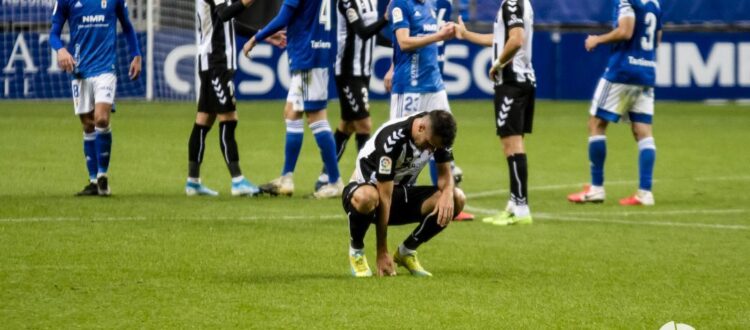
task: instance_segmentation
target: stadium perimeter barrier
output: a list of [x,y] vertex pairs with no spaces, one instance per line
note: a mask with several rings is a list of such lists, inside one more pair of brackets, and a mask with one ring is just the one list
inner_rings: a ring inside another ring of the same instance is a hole
[[[750,99],[750,21],[750,1],[722,1],[696,0],[686,4],[675,1],[663,1],[666,25],[663,43],[658,49],[656,98],[676,100]],[[533,58],[538,84],[538,97],[545,99],[589,99],[606,65],[608,49],[602,46],[593,53],[586,53],[583,43],[588,33],[606,31],[611,16],[610,1],[590,0],[561,1],[535,0],[536,24]],[[17,0],[0,0],[0,67],[0,99],[65,99],[70,97],[69,77],[56,66],[56,56],[48,44],[49,18],[54,2],[50,0],[25,1]],[[122,78],[118,80],[118,97],[195,101],[195,35],[191,8],[183,8],[180,15],[161,16],[153,0],[132,4],[131,11],[144,54],[144,78],[133,82]],[[237,54],[239,69],[235,78],[236,94],[239,99],[284,99],[290,81],[286,52],[261,43],[253,52],[251,60]],[[455,99],[482,99],[491,97],[493,89],[487,75],[492,56],[491,50],[455,40],[446,43],[445,79],[447,92]],[[370,97],[374,99],[387,98],[381,80],[388,67],[391,54],[390,49],[378,47],[374,55],[375,66]],[[490,29],[498,1],[476,0],[472,9],[474,27],[486,30]],[[126,77],[129,63],[127,45],[120,35],[116,51],[118,55],[117,71],[120,77]],[[331,88],[331,97],[335,97],[335,88]],[[241,45],[245,41],[240,38],[236,44]],[[163,6],[170,0],[160,0]]]

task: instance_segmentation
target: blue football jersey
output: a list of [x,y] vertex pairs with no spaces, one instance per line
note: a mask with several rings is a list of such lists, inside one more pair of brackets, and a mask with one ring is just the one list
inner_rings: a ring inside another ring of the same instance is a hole
[[634,32],[630,40],[617,43],[613,45],[604,78],[612,82],[654,87],[655,83],[656,55],[657,38],[658,32],[662,30],[662,14],[658,0],[613,0],[614,6],[614,27],[617,28],[619,17],[630,16],[635,17]]
[[409,29],[409,36],[422,36],[432,34],[438,31],[437,16],[433,0],[394,0],[391,12],[394,52],[394,67],[393,92],[398,94],[407,93],[432,93],[444,90],[444,85],[438,65],[438,46],[434,43],[411,52],[405,52],[401,50],[395,36],[396,31],[403,28]]
[[290,69],[294,71],[315,68],[328,68],[332,62],[331,52],[332,48],[332,28],[335,27],[333,19],[336,7],[332,7],[331,0],[285,0],[284,3],[290,5],[295,9],[287,29],[288,44],[287,48],[290,62]]
[[[85,78],[99,75],[103,73],[115,72],[116,54],[116,24],[118,20],[127,20],[127,5],[125,0],[57,0],[53,9],[52,22],[62,25],[67,21],[69,26],[70,34],[70,41],[67,46],[68,51],[73,55],[76,65],[74,72],[74,77]],[[131,54],[140,55],[140,51],[136,47],[135,51],[131,49]]]
[[[450,21],[452,13],[452,5],[451,1],[447,0],[436,0],[436,9],[438,25],[441,26],[447,22]],[[442,73],[444,68],[445,58],[445,41],[438,42],[438,57],[440,72]]]

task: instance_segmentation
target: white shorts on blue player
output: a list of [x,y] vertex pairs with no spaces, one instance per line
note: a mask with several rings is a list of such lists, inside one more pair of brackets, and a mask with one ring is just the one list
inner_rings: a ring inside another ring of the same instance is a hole
[[287,98],[287,102],[292,104],[293,110],[298,112],[309,111],[317,111],[327,108],[328,90],[329,73],[327,68],[312,68],[312,69],[296,71],[292,72],[291,80]]
[[589,112],[592,115],[610,122],[618,122],[621,118],[627,114],[625,120],[647,124],[651,124],[654,113],[654,91],[652,87],[645,86],[614,83],[602,78],[599,82],[595,92]]
[[93,77],[78,79],[73,79],[71,82],[72,93],[74,104],[74,111],[76,115],[88,114],[93,111],[96,103],[100,103],[113,104],[115,96],[117,81],[116,75],[109,73],[104,73]]
[[406,117],[415,114],[435,110],[443,110],[451,112],[450,106],[448,100],[447,94],[445,90],[432,93],[405,93],[397,94],[395,93],[391,95],[390,120]]

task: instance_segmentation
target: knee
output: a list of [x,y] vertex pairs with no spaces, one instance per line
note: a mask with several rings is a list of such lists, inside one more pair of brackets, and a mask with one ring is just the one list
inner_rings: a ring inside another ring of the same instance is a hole
[[379,203],[379,196],[377,191],[374,187],[367,185],[369,186],[362,186],[355,191],[352,197],[351,201],[352,205],[357,212],[363,214],[369,214],[374,212]]
[[466,197],[463,191],[459,188],[454,188],[454,211],[455,215],[458,215],[458,213],[462,212],[465,206],[466,201]]
[[361,120],[355,121],[354,124],[354,130],[358,133],[363,134],[367,134],[371,132],[372,126],[370,118],[368,116],[368,118]]
[[100,128],[104,128],[109,127],[109,118],[96,118],[94,121],[95,126]]
[[601,135],[605,134],[607,126],[607,121],[604,120],[594,116],[592,116],[589,121],[589,129],[590,135]]

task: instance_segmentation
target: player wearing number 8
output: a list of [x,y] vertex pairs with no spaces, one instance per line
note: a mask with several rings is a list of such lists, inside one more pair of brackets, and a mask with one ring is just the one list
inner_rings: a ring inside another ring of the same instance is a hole
[[639,189],[635,195],[620,200],[620,205],[654,205],[654,199],[651,189],[656,150],[652,132],[652,122],[654,110],[654,92],[656,60],[656,48],[660,42],[662,33],[660,4],[658,0],[614,0],[614,29],[606,34],[587,37],[585,44],[586,50],[592,51],[601,44],[613,44],[608,66],[596,89],[590,109],[589,130],[589,152],[591,175],[591,184],[585,187],[583,191],[569,195],[568,201],[579,203],[604,201],[604,165],[606,154],[606,129],[609,122],[618,122],[623,115],[632,123],[632,130],[639,147]]
[[336,147],[326,113],[328,94],[329,66],[332,60],[332,11],[331,0],[284,0],[280,11],[275,18],[244,45],[243,51],[246,56],[258,42],[263,40],[285,27],[287,31],[289,61],[292,74],[284,115],[286,126],[285,162],[280,177],[261,187],[261,191],[275,195],[291,195],[294,190],[292,176],[302,145],[304,125],[303,114],[307,115],[309,125],[319,146],[324,164],[329,177],[328,183],[315,192],[316,198],[328,198],[340,196],[343,188],[338,168]]

